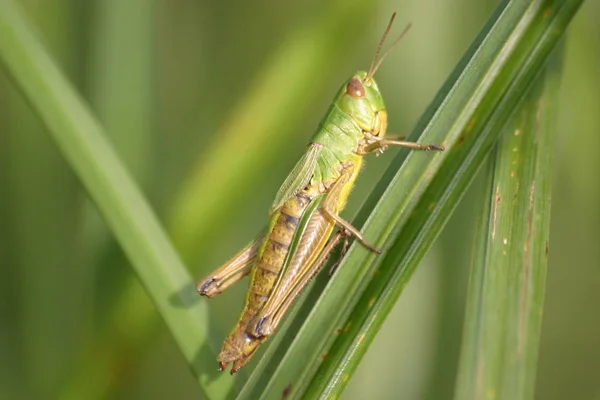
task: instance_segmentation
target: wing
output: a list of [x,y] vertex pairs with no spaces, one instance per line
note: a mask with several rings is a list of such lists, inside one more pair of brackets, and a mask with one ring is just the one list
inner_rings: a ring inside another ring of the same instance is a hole
[[269,213],[271,214],[279,208],[289,199],[305,187],[310,181],[317,165],[317,161],[321,153],[323,146],[317,143],[311,143],[306,152],[298,162],[285,180],[278,192]]

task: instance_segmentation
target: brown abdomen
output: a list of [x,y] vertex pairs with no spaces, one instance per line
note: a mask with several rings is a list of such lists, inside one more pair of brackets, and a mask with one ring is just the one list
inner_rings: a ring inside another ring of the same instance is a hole
[[288,201],[276,212],[272,215],[269,226],[270,230],[260,248],[257,259],[251,273],[249,287],[246,299],[246,304],[235,327],[223,344],[223,348],[218,357],[218,361],[227,363],[232,361],[239,360],[238,364],[243,364],[256,349],[263,340],[258,340],[246,333],[246,326],[264,305],[272,291],[283,266],[300,219],[303,213],[314,197],[304,192],[300,192]]

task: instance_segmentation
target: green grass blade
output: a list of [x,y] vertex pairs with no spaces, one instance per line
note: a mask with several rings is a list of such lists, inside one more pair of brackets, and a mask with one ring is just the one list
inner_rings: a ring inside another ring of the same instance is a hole
[[197,374],[204,390],[211,397],[221,395],[229,390],[233,382],[228,376],[214,376],[214,364],[202,361],[211,358],[215,350],[210,348],[206,341],[208,333],[208,311],[205,303],[196,301],[196,295],[191,278],[167,239],[154,214],[105,138],[102,129],[34,36],[15,3],[9,0],[1,0],[0,5],[0,60],[46,126],[52,138],[85,187],[127,255],[148,292],[171,331],[183,354]]
[[554,58],[509,123],[490,163],[488,186],[481,220],[470,282],[465,328],[456,395],[456,399],[477,399],[488,397],[499,399],[532,399],[534,395],[537,359],[539,346],[546,273],[550,215],[550,189],[557,109],[560,56]]
[[[505,122],[544,63],[549,53],[582,1],[540,1],[534,2],[508,1],[501,5],[415,129],[415,134],[421,133],[420,142],[446,144],[447,152],[440,154],[412,153],[400,168],[406,152],[401,153],[363,209],[358,222],[364,221],[367,214],[373,211],[363,230],[366,237],[378,244],[383,244],[386,253],[378,258],[357,246],[353,247],[307,318],[283,359],[276,366],[263,359],[264,368],[275,371],[267,378],[254,374],[251,379],[257,389],[242,392],[243,398],[271,398],[286,393],[291,397],[326,398],[338,396],[417,265],[439,232],[496,141]],[[312,299],[304,305],[303,318],[316,301]],[[310,297],[320,290],[320,282],[311,291]]]
[[[157,82],[156,72],[154,8],[143,0],[126,1],[110,0],[88,5],[93,11],[89,25],[91,29],[90,41],[91,55],[88,69],[87,84],[91,106],[95,111],[116,151],[136,181],[146,190],[151,176],[155,179],[155,172],[151,166],[156,147],[156,120],[154,88]],[[116,337],[99,326],[105,326],[106,317],[98,308],[87,310],[93,332],[78,351],[77,366],[61,389],[60,396],[63,400],[85,398],[89,400],[106,398],[128,374],[113,374],[116,365],[123,365],[124,360],[131,358],[135,349],[147,348],[151,344],[145,339],[146,319],[154,321],[158,319],[153,305],[132,274],[124,274],[123,270],[129,270],[129,264],[124,256],[115,257],[107,262],[106,258],[117,245],[110,238],[110,233],[91,202],[85,202],[82,235],[87,246],[83,263],[94,266],[87,271],[100,277],[101,284],[94,288],[95,303],[117,304],[118,315],[108,319],[110,326],[117,330],[131,334]],[[115,296],[117,287],[124,283],[124,277],[130,277],[134,289],[120,297]],[[109,263],[110,267],[96,271]]]
[[154,53],[155,29],[153,25],[154,7],[143,0],[136,0],[125,2],[117,0],[100,1],[93,9],[95,17],[92,33],[92,46],[91,69],[89,82],[91,102],[117,151],[136,180],[143,183],[150,181],[150,161],[154,151],[155,114],[154,109],[155,74],[157,59]]

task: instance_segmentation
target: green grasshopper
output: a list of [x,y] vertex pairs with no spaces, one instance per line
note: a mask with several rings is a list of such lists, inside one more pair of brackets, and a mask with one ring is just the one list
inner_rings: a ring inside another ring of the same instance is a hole
[[267,338],[272,335],[294,300],[318,271],[337,244],[344,238],[346,248],[348,237],[353,236],[369,250],[380,253],[379,249],[367,242],[361,232],[338,215],[344,208],[351,190],[360,171],[364,155],[372,153],[380,154],[389,146],[400,146],[418,150],[444,150],[443,146],[419,144],[405,141],[401,138],[385,138],[387,123],[387,112],[379,89],[373,76],[389,52],[401,39],[409,29],[409,24],[380,59],[379,54],[395,18],[394,12],[382,37],[368,72],[360,71],[343,84],[304,154],[279,189],[270,211],[270,220],[266,234],[250,244],[221,267],[198,283],[197,290],[202,296],[213,297],[250,272],[250,282],[245,306],[235,327],[225,341],[217,360],[222,371],[233,361],[231,375],[239,370]]

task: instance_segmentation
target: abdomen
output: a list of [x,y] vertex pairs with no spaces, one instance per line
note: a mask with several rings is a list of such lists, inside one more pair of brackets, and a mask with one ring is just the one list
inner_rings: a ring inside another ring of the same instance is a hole
[[302,215],[315,196],[302,191],[284,203],[282,207],[271,216],[269,231],[262,244],[251,273],[249,286],[245,306],[235,327],[223,344],[223,348],[218,357],[218,361],[227,363],[233,361],[248,358],[263,340],[258,340],[245,332],[248,324],[264,305],[272,291],[285,262],[290,246]]

